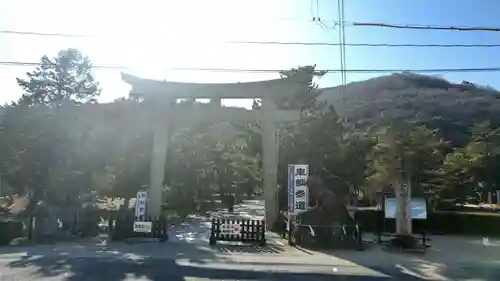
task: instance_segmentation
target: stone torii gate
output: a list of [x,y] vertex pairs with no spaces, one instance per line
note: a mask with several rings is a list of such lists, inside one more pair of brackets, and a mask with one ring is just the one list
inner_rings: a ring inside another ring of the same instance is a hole
[[[126,73],[122,73],[122,80],[132,86],[130,94],[142,96],[146,102],[150,103],[154,128],[153,146],[151,161],[150,183],[148,193],[148,215],[157,216],[161,211],[161,205],[163,201],[163,187],[169,138],[169,131],[167,119],[180,116],[188,121],[205,120],[223,121],[242,120],[260,120],[262,128],[263,165],[264,175],[265,218],[267,226],[271,228],[278,217],[277,181],[278,153],[278,146],[276,132],[276,122],[299,120],[301,112],[294,110],[277,110],[275,103],[275,98],[285,95],[291,95],[302,90],[307,91],[307,83],[301,83],[297,78],[287,78],[254,82],[219,84],[188,83],[160,81],[140,78]],[[210,109],[191,112],[174,112],[181,109],[169,108],[172,101],[181,98],[210,99],[212,105]],[[221,102],[222,98],[227,99],[248,98],[260,98],[262,102],[262,109],[242,111],[241,109],[221,108]]]

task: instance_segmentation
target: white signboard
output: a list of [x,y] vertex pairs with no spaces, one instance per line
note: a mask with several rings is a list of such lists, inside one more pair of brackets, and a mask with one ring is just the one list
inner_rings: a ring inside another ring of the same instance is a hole
[[237,224],[225,223],[220,225],[220,234],[241,234],[241,225]]
[[288,165],[288,211],[290,215],[293,215],[307,210],[309,198],[308,195],[307,181],[309,173],[309,165],[305,164],[299,164],[295,165]]
[[150,233],[152,230],[152,222],[147,222],[135,221],[133,227],[133,231],[135,232]]
[[145,191],[138,191],[136,195],[135,210],[135,216],[141,220],[143,220],[146,214],[147,193],[146,191]]
[[[427,215],[426,200],[422,198],[411,198],[411,215],[412,219],[427,219]],[[384,214],[385,218],[389,218],[391,219],[395,218],[396,210],[396,205],[397,205],[395,197],[385,197],[384,206]]]

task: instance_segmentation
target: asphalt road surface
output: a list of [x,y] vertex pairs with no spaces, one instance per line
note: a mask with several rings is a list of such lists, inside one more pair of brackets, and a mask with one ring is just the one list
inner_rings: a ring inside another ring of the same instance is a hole
[[170,259],[153,259],[137,260],[94,258],[61,257],[41,257],[5,262],[1,262],[0,281],[13,281],[46,280],[60,281],[65,280],[82,281],[159,280],[172,281],[218,280],[222,281],[237,280],[241,281],[252,280],[306,281],[335,280],[358,281],[391,280],[422,280],[415,277],[400,273],[391,277],[377,276],[368,276],[353,272],[342,272],[342,269],[336,270],[330,267],[320,266],[316,268],[305,268],[299,265],[288,266],[283,268],[275,265],[269,265],[263,266],[253,265],[252,268],[235,264],[183,264]]
[[[210,218],[200,216],[178,225],[170,231],[171,240],[163,244],[149,243],[126,244],[122,243],[64,243],[16,248],[0,248],[0,281],[26,281],[30,280],[73,281],[100,281],[141,280],[190,281],[217,280],[222,281],[237,280],[241,281],[254,280],[311,281],[334,280],[356,281],[397,280],[407,281],[418,280],[500,280],[500,270],[494,270],[478,267],[464,267],[448,268],[447,274],[463,278],[435,279],[423,278],[408,268],[397,267],[396,263],[405,264],[398,258],[391,260],[374,251],[358,252],[358,259],[352,259],[353,252],[343,256],[339,251],[333,255],[305,253],[298,249],[286,246],[278,237],[268,236],[268,245],[264,247],[219,244],[214,248],[208,247],[208,235],[210,224]],[[235,213],[231,214],[221,211],[211,214],[219,216],[234,216],[246,218],[258,218],[264,215],[263,202],[252,200],[235,207]]]

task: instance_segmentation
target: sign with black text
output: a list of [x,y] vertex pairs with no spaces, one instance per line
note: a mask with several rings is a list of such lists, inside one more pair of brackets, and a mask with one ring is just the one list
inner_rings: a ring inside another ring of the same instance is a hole
[[309,197],[308,196],[307,180],[309,173],[309,166],[306,164],[299,164],[295,165],[288,165],[288,210],[289,214],[296,214],[307,210]]
[[136,195],[135,210],[135,217],[140,220],[144,220],[146,215],[147,191],[138,191]]
[[224,234],[228,235],[230,234],[232,235],[241,234],[241,229],[242,229],[240,224],[230,223],[229,222],[220,225],[220,234]]
[[135,232],[146,233],[150,233],[152,230],[152,222],[149,222],[135,221],[133,225],[133,231]]

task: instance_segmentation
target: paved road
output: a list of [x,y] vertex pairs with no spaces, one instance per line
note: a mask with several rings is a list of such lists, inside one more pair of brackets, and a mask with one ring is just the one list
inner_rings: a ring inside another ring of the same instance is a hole
[[[413,256],[392,255],[379,251],[320,253],[304,251],[286,246],[276,237],[270,239],[267,247],[219,244],[216,248],[208,247],[207,236],[210,225],[208,217],[192,217],[189,221],[172,229],[171,234],[171,241],[163,244],[151,243],[130,244],[89,241],[85,243],[63,243],[22,248],[0,248],[0,280],[25,281],[30,280],[81,281],[156,280],[180,281],[201,280],[259,280],[308,281],[336,280],[357,281],[384,280],[500,280],[500,270],[467,264],[442,269],[439,264],[440,258],[436,260]],[[263,204],[259,201],[247,201],[235,208],[235,214],[229,214],[221,210],[214,215],[253,218],[263,216]],[[454,276],[454,278],[446,279],[441,275]],[[468,248],[467,252],[472,254],[472,248]],[[428,272],[425,279],[421,276]],[[466,278],[471,276],[477,279]]]
[[58,281],[66,280],[79,281],[91,281],[150,280],[180,281],[189,280],[218,280],[222,281],[237,280],[241,281],[250,280],[309,281],[335,280],[358,281],[383,280],[401,280],[406,281],[421,280],[403,273],[392,277],[360,275],[355,269],[337,269],[335,272],[333,267],[319,266],[308,268],[298,265],[285,266],[273,265],[244,265],[223,263],[203,264],[195,264],[167,259],[156,259],[136,260],[97,258],[70,258],[59,256],[61,257],[41,257],[8,262],[0,262],[1,266],[0,280],[5,281],[49,280]]

